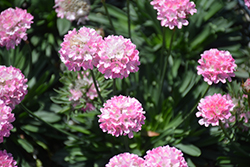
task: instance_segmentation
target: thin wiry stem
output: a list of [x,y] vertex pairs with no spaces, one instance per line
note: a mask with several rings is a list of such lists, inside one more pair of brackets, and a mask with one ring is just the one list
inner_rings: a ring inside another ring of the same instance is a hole
[[116,33],[116,32],[112,21],[109,13],[108,10],[105,0],[101,0],[105,9],[105,11],[107,15],[111,26],[114,33],[115,35]]

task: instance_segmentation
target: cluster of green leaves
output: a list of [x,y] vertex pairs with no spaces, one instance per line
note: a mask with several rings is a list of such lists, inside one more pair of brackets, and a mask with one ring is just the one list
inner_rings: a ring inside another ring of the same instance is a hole
[[[68,86],[73,83],[78,73],[61,70],[58,50],[65,34],[74,28],[78,29],[82,26],[64,19],[57,18],[53,8],[54,2],[50,0],[1,0],[0,9],[4,10],[10,7],[16,7],[26,8],[34,17],[34,22],[28,32],[28,41],[23,42],[14,50],[0,49],[0,65],[19,67],[28,79],[28,93],[22,103],[40,119],[29,113],[19,105],[13,111],[17,120],[13,123],[14,128],[11,132],[11,136],[5,139],[4,143],[0,144],[0,148],[12,153],[19,166],[57,166],[74,167],[91,166],[100,167],[105,165],[111,157],[120,153],[127,152],[134,153],[140,156],[144,156],[146,151],[158,146],[169,145],[179,148],[184,154],[189,166],[230,166],[247,164],[248,159],[233,148],[231,144],[226,140],[219,127],[202,127],[198,124],[198,120],[195,116],[196,106],[200,99],[206,92],[207,86],[202,77],[197,75],[196,66],[201,53],[205,50],[212,48],[230,51],[238,66],[234,82],[227,85],[219,84],[211,86],[207,94],[228,92],[236,97],[240,81],[249,77],[249,56],[250,50],[247,46],[250,34],[248,21],[244,11],[236,0],[227,1],[217,0],[194,0],[198,12],[189,18],[189,25],[180,29],[175,29],[171,53],[167,61],[166,58],[173,31],[160,26],[160,22],[156,18],[156,12],[150,4],[150,0],[130,0],[129,8],[130,20],[128,17],[126,1],[120,2],[113,0],[106,0],[107,7],[117,34],[129,38],[129,24],[131,29],[131,39],[140,52],[140,70],[124,79],[116,79],[116,95],[121,94],[137,98],[142,104],[146,114],[146,120],[140,133],[134,133],[134,138],[129,140],[125,137],[114,137],[105,133],[99,128],[98,117],[102,105],[100,99],[94,102],[96,110],[84,113],[80,111],[75,112],[68,100],[69,94]],[[91,0],[91,10],[88,21],[85,26],[103,30],[106,36],[113,32],[104,8],[100,0]],[[103,96],[105,101],[114,95],[110,88],[110,81],[104,79],[100,73],[94,71]],[[250,151],[248,133],[236,130],[238,146]],[[163,89],[159,93],[162,71],[164,62],[168,62],[167,69],[163,84]]]

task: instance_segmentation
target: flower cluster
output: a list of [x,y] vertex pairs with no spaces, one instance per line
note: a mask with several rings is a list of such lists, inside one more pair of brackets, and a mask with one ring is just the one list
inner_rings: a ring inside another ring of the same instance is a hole
[[210,123],[213,126],[217,126],[219,125],[219,121],[225,122],[225,120],[229,119],[231,115],[230,111],[234,108],[235,105],[234,105],[232,100],[227,98],[226,94],[222,96],[221,94],[215,94],[212,96],[206,96],[204,99],[202,98],[199,103],[197,107],[199,111],[196,114],[197,117],[201,117],[203,118],[199,120],[199,124],[202,125],[206,125],[204,126],[208,127]]
[[71,101],[73,102],[73,106],[75,106],[82,103],[81,102],[82,100],[86,101],[86,106],[81,110],[86,111],[90,111],[95,109],[95,108],[91,102],[90,100],[94,100],[94,98],[98,97],[98,95],[97,93],[92,79],[89,78],[89,74],[86,72],[82,72],[82,74],[81,76],[78,72],[78,76],[77,78],[74,82],[74,84],[69,85],[69,90],[71,94],[69,101]]
[[139,55],[139,51],[135,49],[136,45],[133,44],[130,39],[126,39],[122,36],[115,36],[111,35],[111,36],[106,37],[103,42],[99,53],[98,54],[100,59],[98,64],[97,67],[100,72],[103,73],[105,78],[110,78],[110,79],[114,78],[118,78],[122,79],[123,77],[127,78],[131,71],[132,72],[136,72],[139,70],[138,65],[140,65],[139,58],[138,53]]
[[78,32],[74,29],[64,36],[64,40],[61,45],[62,47],[59,51],[62,62],[66,65],[69,70],[80,71],[81,67],[85,70],[89,69],[93,69],[93,64],[94,66],[98,62],[97,55],[97,54],[99,50],[99,45],[103,42],[102,38],[94,29],[90,28],[82,27]]
[[100,109],[100,110],[102,114],[97,117],[101,118],[99,120],[100,124],[100,128],[105,132],[107,131],[110,134],[117,137],[120,135],[128,135],[129,139],[133,137],[133,131],[138,132],[141,128],[142,124],[144,124],[145,116],[144,117],[145,111],[144,112],[141,104],[137,99],[124,96],[120,95],[121,96],[115,96],[113,97],[105,103],[103,108]]
[[0,100],[0,143],[4,142],[3,141],[3,137],[9,137],[10,133],[10,130],[14,128],[13,127],[11,123],[12,122],[15,120],[14,114],[11,113],[12,109],[8,106],[5,105],[3,101]]
[[235,61],[231,55],[228,51],[220,51],[216,49],[211,49],[207,51],[206,51],[202,54],[201,55],[201,59],[198,60],[199,66],[197,66],[198,74],[198,75],[202,75],[204,77],[204,81],[208,83],[210,86],[213,82],[216,84],[220,81],[223,83],[225,83],[227,78],[230,83],[233,80],[230,78],[235,76],[234,71],[237,66],[235,63]]
[[245,94],[250,95],[250,78],[248,78],[242,85],[242,86],[244,93],[247,93]]
[[54,8],[56,8],[55,10],[57,14],[57,17],[64,18],[65,18],[71,21],[76,20],[78,20],[78,24],[81,23],[85,24],[85,20],[88,20],[87,14],[88,16],[90,9],[90,4],[89,0],[55,0],[55,4]]
[[0,149],[0,163],[2,167],[17,167],[16,162],[17,161],[13,160],[12,154],[11,153],[7,153],[6,150],[1,151]]
[[189,14],[193,15],[193,14],[197,12],[194,2],[187,0],[152,0],[151,3],[157,11],[157,19],[161,21],[161,25],[169,28],[173,30],[176,25],[180,30],[184,24],[186,27],[189,23],[186,19]]
[[11,66],[9,67],[4,66],[0,66],[0,100],[1,100],[7,105],[14,109],[15,105],[19,104],[24,98],[24,97],[27,93],[27,89],[28,85],[26,84],[27,80],[20,70],[16,68]]
[[10,48],[14,49],[21,41],[23,38],[23,40],[27,40],[27,37],[26,30],[30,28],[31,23],[33,23],[32,18],[33,20],[33,16],[31,14],[27,13],[27,11],[16,7],[15,9],[11,8],[9,8],[1,12],[0,19],[0,46],[6,46],[7,50],[11,49]]
[[249,9],[250,7],[250,0],[245,0],[245,4]]
[[183,153],[179,150],[174,147],[169,147],[169,145],[165,145],[167,146],[161,146],[147,151],[145,157],[145,167],[169,167],[173,166],[180,167],[188,167],[186,162],[183,156]]
[[139,157],[138,155],[127,153],[123,153],[118,155],[117,155],[113,157],[109,160],[109,163],[104,166],[107,167],[114,167],[118,166],[123,167],[144,167],[144,159]]

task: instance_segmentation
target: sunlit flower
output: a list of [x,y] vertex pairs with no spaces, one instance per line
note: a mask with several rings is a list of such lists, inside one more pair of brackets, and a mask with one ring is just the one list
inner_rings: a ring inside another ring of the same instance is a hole
[[62,47],[59,51],[61,58],[62,62],[66,65],[69,70],[79,71],[82,66],[83,70],[85,70],[89,69],[93,69],[93,65],[97,64],[98,60],[96,59],[97,53],[99,50],[99,45],[103,42],[102,38],[94,29],[90,28],[82,27],[78,32],[74,29],[64,36],[64,40],[61,45]]
[[115,36],[111,35],[111,36],[106,37],[103,42],[99,53],[98,53],[100,60],[99,59],[99,64],[97,66],[98,70],[103,74],[106,79],[119,78],[121,79],[125,77],[126,79],[130,73],[131,72],[136,72],[139,70],[138,66],[140,65],[138,53],[139,55],[139,50],[136,50],[136,45],[133,44],[130,40],[131,39],[126,39],[122,36]]
[[95,108],[91,102],[91,100],[95,100],[93,99],[99,96],[98,95],[94,85],[93,80],[89,77],[89,73],[87,72],[82,72],[82,75],[78,74],[78,76],[74,82],[69,86],[69,90],[71,94],[70,98],[69,96],[69,101],[72,101],[74,107],[75,106],[81,104],[82,101],[85,101],[86,105],[81,109],[84,111],[90,111],[95,109]]
[[31,14],[27,13],[27,11],[16,7],[15,9],[11,8],[9,8],[1,12],[0,19],[0,46],[6,46],[7,50],[11,49],[10,48],[14,49],[21,41],[23,38],[23,40],[27,40],[27,37],[26,30],[30,28],[31,23],[33,23],[32,18],[33,20],[33,16]]
[[71,21],[76,20],[78,20],[78,24],[81,23],[85,24],[85,21],[88,20],[88,17],[87,17],[90,11],[90,1],[88,0],[55,0],[55,4],[54,8],[56,8],[55,10],[57,14],[57,17],[64,18],[65,18]]
[[27,80],[20,70],[16,68],[11,66],[9,67],[4,66],[0,66],[0,100],[4,101],[4,103],[14,109],[15,105],[19,104],[24,98],[24,97],[27,93],[27,89],[28,85],[26,84]]
[[225,122],[225,120],[229,119],[231,115],[230,111],[233,110],[234,106],[233,101],[230,99],[225,95],[222,96],[221,94],[215,94],[212,96],[206,96],[206,97],[201,99],[199,105],[198,103],[197,109],[199,110],[196,114],[197,117],[201,117],[203,118],[199,120],[199,124],[202,125],[206,125],[204,126],[208,127],[210,123],[213,126],[217,126],[219,125],[219,121]]
[[109,160],[109,163],[104,167],[144,167],[144,159],[139,157],[138,155],[127,153],[123,153],[118,155],[117,155],[113,157]]
[[17,161],[13,160],[12,154],[11,153],[7,153],[7,151],[5,150],[1,151],[0,149],[0,161],[1,167],[17,167],[16,162]]
[[183,156],[183,153],[179,150],[174,147],[169,147],[169,145],[165,145],[167,146],[161,146],[147,151],[145,157],[145,167],[188,167],[186,162]]
[[144,112],[141,104],[137,99],[120,95],[121,96],[115,96],[113,97],[105,103],[103,108],[100,109],[101,113],[102,114],[97,117],[99,117],[100,127],[103,131],[113,135],[114,136],[118,137],[120,135],[128,135],[129,139],[133,137],[133,131],[137,132],[142,129],[141,128],[142,124],[144,124],[145,116],[144,117],[145,111]]
[[12,121],[13,123],[15,119],[14,114],[11,113],[12,109],[8,106],[5,105],[3,101],[0,100],[0,143],[4,142],[3,141],[3,137],[9,137],[10,133],[10,130],[14,128],[13,127],[11,123]]
[[180,30],[184,24],[185,27],[186,26],[190,23],[186,20],[189,14],[193,15],[193,14],[197,12],[194,2],[187,0],[152,0],[151,3],[157,11],[157,15],[158,15],[157,19],[161,21],[161,25],[169,28],[173,30],[176,25]]
[[220,51],[216,49],[211,49],[207,51],[206,51],[202,54],[201,55],[201,59],[198,60],[199,66],[197,66],[198,74],[198,75],[202,75],[204,77],[204,81],[208,83],[210,85],[214,82],[216,85],[220,80],[222,83],[226,83],[226,78],[230,82],[233,80],[230,78],[235,76],[234,71],[237,66],[235,63],[235,61],[231,55],[228,51]]

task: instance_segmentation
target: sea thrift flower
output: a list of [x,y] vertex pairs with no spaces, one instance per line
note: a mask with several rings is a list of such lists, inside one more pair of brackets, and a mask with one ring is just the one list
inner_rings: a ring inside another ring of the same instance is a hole
[[105,103],[103,108],[100,109],[100,110],[102,114],[97,117],[101,118],[99,120],[100,124],[100,128],[105,132],[107,131],[110,134],[117,137],[120,135],[128,135],[129,139],[133,137],[133,131],[137,132],[142,129],[141,128],[142,124],[144,124],[145,116],[144,117],[145,111],[144,112],[141,104],[137,99],[120,95],[121,96],[115,96],[113,97]]
[[20,70],[16,68],[11,66],[9,67],[4,66],[0,66],[0,100],[1,100],[7,105],[14,109],[15,105],[19,104],[24,98],[24,97],[27,93],[27,89],[28,85],[26,84],[27,80]]
[[0,143],[4,142],[3,141],[3,137],[9,137],[10,133],[10,130],[14,128],[13,127],[11,123],[12,122],[15,120],[14,114],[11,113],[12,109],[8,106],[7,107],[1,99],[0,102]]
[[26,30],[30,28],[31,23],[33,23],[32,18],[33,20],[33,16],[31,14],[27,13],[27,11],[16,7],[15,9],[11,8],[9,8],[1,12],[0,19],[0,46],[6,46],[7,50],[11,49],[10,48],[14,49],[21,41],[23,38],[23,40],[27,40],[27,37]]
[[243,91],[247,94],[250,94],[250,78],[249,78],[245,81],[246,82],[242,84]]
[[245,0],[245,4],[249,9],[250,7],[250,0]]
[[98,97],[97,91],[96,90],[92,79],[90,78],[89,77],[89,73],[87,72],[82,72],[82,76],[78,74],[78,75],[77,79],[72,83],[74,84],[69,85],[69,90],[71,94],[71,95],[68,100],[73,102],[73,106],[75,106],[82,103],[81,102],[83,99],[86,103],[86,106],[81,110],[86,111],[90,111],[95,109],[95,108],[91,102],[91,100],[94,100],[94,98]]
[[231,55],[228,51],[220,51],[216,49],[211,49],[207,51],[206,51],[202,54],[201,55],[201,59],[198,60],[199,65],[200,64],[197,68],[198,72],[198,75],[202,75],[204,77],[204,81],[208,83],[210,85],[214,82],[216,85],[220,80],[222,83],[226,83],[226,78],[230,82],[233,80],[230,78],[235,76],[234,71],[237,66],[235,63],[235,61]]
[[1,151],[0,149],[0,161],[1,167],[17,167],[16,162],[17,161],[13,160],[12,154],[11,153],[7,153],[7,151],[5,150]]
[[186,162],[183,156],[183,153],[179,150],[174,147],[169,147],[169,145],[161,147],[163,146],[161,146],[147,151],[145,157],[145,167],[188,167]]
[[235,105],[234,105],[232,100],[228,99],[226,95],[216,94],[212,95],[214,96],[206,96],[206,97],[201,99],[199,104],[198,105],[197,109],[199,110],[196,114],[197,117],[201,117],[203,118],[199,120],[199,124],[202,125],[206,125],[204,126],[208,127],[210,123],[213,126],[217,126],[219,125],[219,121],[225,122],[225,120],[229,119],[231,115],[230,111],[233,110],[233,109]]
[[117,155],[113,157],[109,160],[109,163],[104,166],[106,167],[144,167],[144,159],[140,158],[138,155],[127,153],[124,153]]
[[86,19],[87,21],[88,19],[87,15],[89,14],[90,8],[90,4],[89,0],[55,0],[55,4],[54,8],[56,8],[55,10],[57,14],[57,17],[64,18],[65,18],[71,21],[76,20],[78,20],[78,23],[76,24],[82,23],[84,24]]
[[197,12],[194,2],[190,2],[189,0],[152,0],[151,3],[157,11],[157,19],[161,21],[161,25],[169,28],[173,30],[176,25],[180,30],[184,24],[186,27],[189,23],[186,19],[190,13],[192,15]]
[[102,38],[94,29],[90,28],[82,27],[78,32],[74,29],[64,36],[64,40],[61,45],[62,47],[59,51],[61,58],[62,62],[66,65],[69,70],[79,71],[82,67],[84,71],[85,70],[89,69],[93,69],[93,65],[96,65],[98,61],[96,58],[100,43],[102,43]]
[[136,72],[139,70],[138,66],[140,65],[139,58],[138,53],[139,55],[139,51],[135,49],[137,47],[129,40],[131,39],[126,39],[122,36],[115,36],[111,35],[111,36],[106,37],[103,42],[99,53],[98,54],[100,58],[99,63],[97,66],[98,70],[103,74],[106,79],[118,78],[122,79],[123,77],[127,78],[131,71],[132,72]]

